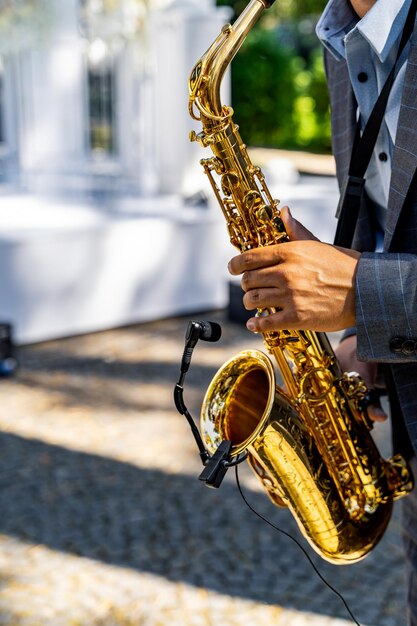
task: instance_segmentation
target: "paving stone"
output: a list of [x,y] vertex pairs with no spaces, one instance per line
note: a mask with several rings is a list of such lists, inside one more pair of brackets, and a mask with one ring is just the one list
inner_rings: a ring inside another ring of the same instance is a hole
[[[20,369],[14,378],[0,381],[0,622],[9,626],[206,626],[254,624],[258,626],[345,626],[352,623],[339,599],[321,583],[297,546],[248,511],[236,488],[234,473],[230,472],[219,490],[209,490],[197,480],[202,467],[187,425],[173,408],[172,389],[177,377],[187,319],[179,318],[20,348]],[[322,573],[346,598],[363,626],[404,626],[404,576],[398,507],[383,541],[365,561],[342,569],[324,562],[306,547]],[[225,325],[222,343],[196,348],[186,395],[196,416],[205,388],[218,366],[241,348],[261,347],[259,339],[225,320],[224,311],[206,316]],[[254,509],[305,543],[289,513],[273,506],[248,468],[240,465],[239,474],[244,491]]]

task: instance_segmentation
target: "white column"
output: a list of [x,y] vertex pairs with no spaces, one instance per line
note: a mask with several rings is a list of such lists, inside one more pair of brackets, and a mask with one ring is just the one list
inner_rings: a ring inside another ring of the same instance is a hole
[[157,191],[155,131],[156,122],[154,116],[154,106],[155,68],[149,53],[147,37],[126,43],[120,53],[117,63],[116,108],[115,106],[118,143],[117,150],[119,161],[124,173],[142,195],[154,195]]
[[42,172],[46,174],[80,167],[84,154],[83,84],[84,78],[83,57],[77,22],[78,0],[53,0],[53,21],[44,41],[34,49],[20,54],[20,85],[24,90],[21,99],[22,113],[20,122],[21,152],[21,161],[23,172],[28,175],[30,184],[30,174]]
[[203,155],[195,151],[195,147],[191,146],[188,137],[193,124],[188,112],[188,78],[195,63],[219,33],[221,28],[230,18],[230,11],[226,8],[214,8],[211,2],[198,3],[188,0],[188,2],[171,2],[171,8],[154,14],[152,24],[152,37],[153,49],[156,62],[155,105],[155,120],[156,158],[159,189],[163,193],[176,193],[182,187],[184,179],[191,164],[197,162]]

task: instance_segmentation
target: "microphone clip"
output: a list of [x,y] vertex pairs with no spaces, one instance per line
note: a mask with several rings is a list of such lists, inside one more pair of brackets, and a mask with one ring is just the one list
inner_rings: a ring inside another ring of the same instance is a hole
[[209,459],[199,477],[199,480],[205,483],[208,487],[217,488],[219,487],[228,469],[228,461],[232,446],[232,442],[227,440],[223,440],[218,447],[213,455]]
[[199,479],[209,487],[215,488],[219,487],[228,469],[239,464],[248,458],[248,451],[246,451],[240,454],[233,459],[231,459],[230,455],[232,448],[232,442],[228,440],[222,440],[215,452],[206,462],[204,470],[200,474]]

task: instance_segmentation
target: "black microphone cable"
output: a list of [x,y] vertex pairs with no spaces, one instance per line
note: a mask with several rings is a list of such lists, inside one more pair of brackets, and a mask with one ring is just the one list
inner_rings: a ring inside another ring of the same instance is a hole
[[244,495],[239,479],[238,470],[238,464],[235,467],[235,474],[238,490],[244,502],[251,511],[259,518],[275,530],[282,534],[294,542],[302,552],[321,581],[340,599],[353,622],[357,626],[361,626],[354,615],[343,595],[332,586],[324,577],[319,570],[306,550],[298,540],[289,533],[274,524],[253,508]]
[[[174,390],[174,399],[176,407],[180,414],[186,417],[199,450],[201,459],[206,468],[199,478],[204,481],[210,486],[218,487],[226,470],[234,465],[237,486],[239,493],[247,507],[259,518],[274,529],[293,541],[302,552],[319,578],[341,601],[356,626],[361,626],[357,620],[343,596],[331,585],[327,581],[321,573],[306,550],[296,538],[270,521],[253,508],[242,491],[238,473],[238,465],[247,457],[246,453],[233,460],[229,459],[228,447],[213,469],[206,464],[216,461],[216,455],[212,456],[207,452],[198,429],[183,400],[183,384],[191,362],[193,351],[199,339],[210,342],[217,342],[221,336],[221,326],[215,322],[201,321],[190,321],[187,328],[185,339],[185,344],[180,367],[180,376]],[[210,480],[205,477],[205,472],[219,472],[219,467],[221,476],[216,483],[216,476],[213,481],[210,475]],[[219,447],[224,446],[231,445],[231,441],[222,441]]]

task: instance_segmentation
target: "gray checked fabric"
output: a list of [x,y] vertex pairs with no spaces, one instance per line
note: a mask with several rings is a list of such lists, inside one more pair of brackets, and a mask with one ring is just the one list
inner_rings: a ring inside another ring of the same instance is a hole
[[[358,357],[363,360],[385,363],[390,369],[396,390],[391,395],[393,429],[400,433],[400,419],[394,414],[402,412],[410,439],[416,455],[417,449],[417,184],[416,180],[417,158],[417,27],[415,27],[408,59],[393,158],[383,253],[375,253],[374,228],[370,203],[364,196],[352,246],[363,253],[359,262],[356,283],[356,318],[358,338]],[[333,143],[339,185],[348,171],[355,127],[356,107],[345,62],[336,60],[325,50],[325,64],[331,100]],[[408,626],[417,626],[417,489],[403,501],[403,529],[408,571]],[[417,479],[417,462],[415,454],[411,461],[414,475]],[[399,441],[405,442],[404,438],[398,434]],[[398,403],[401,409],[394,410]]]
[[[417,161],[417,29],[415,29],[411,44],[399,117],[390,188],[384,244],[384,253],[374,253],[375,244],[373,234],[372,214],[366,196],[363,200],[352,246],[363,253],[358,266],[356,290],[356,315],[358,338],[358,355],[361,360],[371,360],[390,364],[407,426],[412,442],[417,450],[417,189],[415,177]],[[342,60],[337,62],[330,53],[325,50],[325,65],[331,100],[333,146],[338,178],[340,184],[348,170],[355,128],[356,104],[351,88],[346,63]]]

